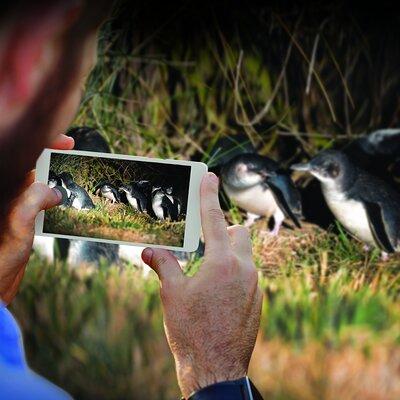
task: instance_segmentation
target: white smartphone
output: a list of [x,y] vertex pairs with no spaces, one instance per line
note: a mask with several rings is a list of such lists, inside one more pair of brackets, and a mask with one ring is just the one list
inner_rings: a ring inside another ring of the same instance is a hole
[[133,156],[71,150],[67,151],[45,149],[36,163],[36,180],[52,187],[57,186],[64,188],[64,200],[62,205],[39,213],[36,219],[35,235],[130,245],[158,247],[173,250],[189,252],[194,251],[198,248],[201,228],[200,213],[200,182],[207,170],[206,164],[199,162],[157,159]]

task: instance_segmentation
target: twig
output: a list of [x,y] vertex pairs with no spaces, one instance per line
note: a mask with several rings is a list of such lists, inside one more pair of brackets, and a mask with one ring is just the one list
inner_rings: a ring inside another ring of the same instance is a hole
[[311,60],[309,66],[309,72],[307,78],[306,90],[305,91],[306,95],[308,95],[310,91],[312,76],[315,71],[314,67],[315,63],[318,46],[322,30],[328,21],[327,17],[321,24],[318,30],[318,32],[314,41],[312,52]]
[[[285,75],[287,65],[290,58],[291,53],[293,46],[293,39],[289,45],[284,61],[283,65],[278,78],[271,95],[262,109],[255,115],[251,121],[247,122],[241,121],[238,116],[237,107],[238,103],[239,102],[244,112],[243,105],[241,99],[239,89],[239,80],[241,68],[243,57],[243,50],[240,51],[239,59],[237,64],[236,71],[234,90],[235,98],[239,101],[237,102],[236,100],[234,105],[236,122],[242,126],[253,126],[261,121],[267,113],[268,113],[281,85],[281,83]],[[295,29],[297,29],[298,24],[297,24]]]
[[[317,72],[313,69],[313,73],[322,92],[328,105],[333,121],[333,122],[337,122],[337,120],[335,112],[331,101],[325,87],[322,82],[320,77]],[[279,15],[276,15],[276,17],[283,27],[287,33],[291,38],[295,45],[298,50],[308,64],[310,63],[310,61],[302,48],[295,38],[294,36],[289,30],[282,20]]]
[[346,67],[346,74],[345,72],[346,78],[344,75],[340,67],[338,62],[335,57],[329,44],[326,39],[326,38],[323,37],[324,42],[329,54],[332,61],[340,77],[345,91],[349,101],[353,109],[355,109],[355,105],[349,88],[347,82],[347,78],[349,77],[348,66],[347,64]]
[[[348,140],[348,136],[346,135],[335,135],[324,133],[319,133],[297,132],[292,132],[279,130],[275,132],[278,133],[276,134],[283,136],[294,136],[305,137],[324,138],[342,140]],[[352,138],[357,139],[365,136],[365,132],[364,134],[360,134],[352,135]]]

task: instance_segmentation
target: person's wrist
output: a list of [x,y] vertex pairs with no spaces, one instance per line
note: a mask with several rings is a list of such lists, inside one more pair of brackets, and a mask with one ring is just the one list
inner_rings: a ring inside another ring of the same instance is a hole
[[218,383],[228,381],[233,381],[245,377],[247,373],[247,369],[237,365],[233,365],[230,363],[224,365],[219,363],[215,361],[216,362],[210,362],[205,365],[201,363],[189,362],[177,362],[176,365],[178,381],[183,398],[187,399],[195,392],[208,386]]

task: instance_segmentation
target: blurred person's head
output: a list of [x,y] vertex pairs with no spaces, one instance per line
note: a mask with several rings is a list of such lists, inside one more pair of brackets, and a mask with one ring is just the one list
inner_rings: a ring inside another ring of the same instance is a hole
[[97,30],[109,12],[112,1],[108,0],[16,0],[6,1],[0,3],[0,233],[4,224],[12,201],[22,188],[27,174],[44,148],[59,134],[65,132],[74,117],[80,101],[83,85],[96,60],[97,38]]

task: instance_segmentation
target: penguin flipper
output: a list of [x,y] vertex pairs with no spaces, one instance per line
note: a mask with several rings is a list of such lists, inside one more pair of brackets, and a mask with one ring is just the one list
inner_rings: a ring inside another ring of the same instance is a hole
[[162,202],[161,207],[163,214],[163,220],[165,220],[169,218],[170,216],[168,211],[168,207],[164,204]]
[[368,219],[369,225],[371,229],[374,238],[376,242],[382,250],[388,253],[393,253],[395,250],[391,242],[385,226],[385,223],[381,207],[378,203],[364,201],[364,206]]
[[164,219],[170,217],[169,211],[170,207],[170,203],[171,203],[167,197],[165,195],[162,199],[161,204],[162,210],[163,208]]
[[171,216],[171,220],[174,221],[178,221],[179,214],[178,211],[178,206],[176,204],[172,204],[172,209],[171,207],[172,215],[170,211]]
[[282,210],[286,216],[287,217],[291,219],[297,228],[301,228],[301,224],[298,218],[294,213],[291,208],[282,190],[277,186],[269,181],[268,180],[267,184],[271,191],[278,205]]
[[174,199],[174,205],[176,206],[177,212],[177,217],[178,219],[181,213],[182,207],[182,203],[176,196]]
[[65,207],[71,208],[73,203],[77,196],[76,195],[76,194],[71,192],[70,196],[67,201],[65,205],[67,206]]
[[171,220],[172,221],[176,221],[177,219],[177,208],[171,201],[167,196],[164,196],[162,200],[162,201],[161,205],[164,211],[164,215],[167,215]]
[[145,196],[141,196],[138,202],[139,207],[141,212],[147,212],[148,208],[148,204],[147,199]]
[[112,187],[111,190],[112,193],[117,201],[117,202],[121,202],[121,197],[117,190],[116,189]]

